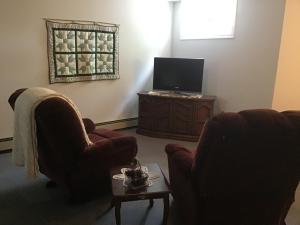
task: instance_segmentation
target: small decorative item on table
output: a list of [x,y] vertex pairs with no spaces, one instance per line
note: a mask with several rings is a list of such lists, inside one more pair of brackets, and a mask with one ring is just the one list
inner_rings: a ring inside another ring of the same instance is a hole
[[130,165],[130,168],[122,168],[121,172],[125,175],[123,185],[129,189],[135,190],[141,188],[146,187],[151,185],[151,182],[148,180],[149,176],[147,167],[141,165],[138,159],[136,158],[134,158]]

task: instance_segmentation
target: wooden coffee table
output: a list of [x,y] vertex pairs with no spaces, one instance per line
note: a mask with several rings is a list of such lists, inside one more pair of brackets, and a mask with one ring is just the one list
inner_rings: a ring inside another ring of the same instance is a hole
[[113,175],[122,173],[120,171],[121,167],[113,168],[111,171],[112,195],[113,195],[112,206],[115,206],[115,212],[116,224],[119,225],[121,224],[121,218],[120,211],[122,202],[142,200],[150,200],[150,207],[154,206],[153,205],[153,199],[163,199],[164,205],[163,221],[163,225],[167,225],[167,220],[169,209],[169,196],[170,190],[166,179],[160,167],[156,164],[148,164],[147,167],[149,172],[156,175],[159,175],[159,178],[152,180],[153,184],[151,186],[147,187],[137,190],[127,190],[127,188],[123,186],[123,180],[112,179]]

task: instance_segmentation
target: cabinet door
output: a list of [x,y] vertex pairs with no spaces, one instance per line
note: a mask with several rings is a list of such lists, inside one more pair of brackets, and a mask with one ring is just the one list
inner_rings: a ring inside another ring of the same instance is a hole
[[156,97],[150,96],[152,97],[146,96],[140,96],[139,101],[139,128],[144,129],[156,131],[169,131],[170,127],[170,101],[169,99]]
[[205,121],[211,117],[213,113],[213,103],[211,102],[207,102],[203,101],[205,102],[196,102],[198,103],[193,106],[195,107],[194,112],[193,119],[194,117],[194,124],[193,124],[191,129],[192,129],[193,134],[195,134],[199,135],[201,132],[204,125]]
[[185,134],[192,134],[193,118],[193,111],[195,106],[194,105],[193,101],[174,99],[172,105],[171,119],[172,121],[172,130],[174,133]]
[[188,100],[174,100],[172,106],[172,115],[171,113],[172,121],[172,128],[173,132],[182,134],[191,135],[195,136],[200,135],[202,128],[206,120],[211,117],[212,113],[212,107],[213,107],[212,103],[199,100],[200,101]]

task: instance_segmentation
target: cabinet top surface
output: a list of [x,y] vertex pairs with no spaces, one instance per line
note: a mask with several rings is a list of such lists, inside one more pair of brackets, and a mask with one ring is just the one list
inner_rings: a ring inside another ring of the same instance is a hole
[[216,98],[216,96],[211,96],[198,94],[188,93],[178,93],[167,91],[141,91],[143,92],[139,92],[138,95],[147,96],[153,96],[169,98],[189,99],[198,99],[214,101]]

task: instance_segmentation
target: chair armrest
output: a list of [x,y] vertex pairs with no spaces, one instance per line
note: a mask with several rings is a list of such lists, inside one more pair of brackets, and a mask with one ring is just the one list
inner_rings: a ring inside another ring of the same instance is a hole
[[113,146],[112,142],[108,139],[105,139],[98,141],[89,146],[81,153],[81,157],[84,159],[88,158],[92,158],[95,159],[100,157],[101,159],[104,157],[105,157],[110,154],[113,150]]
[[137,145],[136,138],[132,136],[121,136],[119,137],[114,137],[109,139],[112,141],[112,142],[115,149],[120,149],[124,146],[127,146],[129,150],[130,149],[131,149],[133,157],[137,154]]
[[[135,156],[137,152],[136,143],[134,137],[129,137],[126,136],[122,137],[108,139],[104,139],[96,142],[90,146],[89,146],[81,153],[81,157],[80,161],[85,164],[94,163],[102,164],[102,168],[109,168],[112,166],[128,164]],[[130,145],[125,145],[128,147],[122,147],[122,144],[126,141],[132,141]]]
[[199,213],[197,202],[198,202],[192,177],[192,167],[194,159],[194,153],[180,145],[176,144],[168,144],[165,149],[168,157],[168,161],[170,182],[170,187],[171,191],[176,203],[178,210],[181,214],[183,220],[188,224],[198,224],[199,221],[197,220]]
[[86,132],[89,133],[93,132],[95,130],[96,126],[92,120],[88,118],[83,118],[82,120],[85,127]]
[[113,160],[115,160],[111,157],[113,150],[113,146],[112,142],[108,139],[104,139],[99,141],[98,141],[93,144],[89,146],[80,154],[78,162],[78,168],[84,169],[88,168],[92,166],[93,168],[97,167],[98,170],[103,172],[108,173],[109,171],[110,166],[113,165]]
[[129,164],[137,154],[137,145],[136,138],[132,136],[122,136],[118,137],[114,137],[109,139],[112,141],[113,148],[113,152],[112,153],[115,163],[119,165],[123,164]]
[[173,172],[171,171],[173,167],[176,167],[176,170],[178,170],[183,174],[186,176],[190,176],[191,175],[191,171],[194,159],[194,153],[182,146],[177,144],[168,144],[165,150],[168,156],[168,158],[170,174]]

